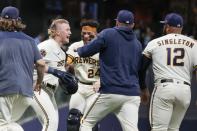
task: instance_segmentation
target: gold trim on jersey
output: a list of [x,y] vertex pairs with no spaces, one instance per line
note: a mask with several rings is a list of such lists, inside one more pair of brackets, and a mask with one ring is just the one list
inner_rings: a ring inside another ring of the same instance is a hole
[[74,63],[74,56],[73,56],[69,54],[67,54],[67,59],[66,60],[67,64],[71,64]]

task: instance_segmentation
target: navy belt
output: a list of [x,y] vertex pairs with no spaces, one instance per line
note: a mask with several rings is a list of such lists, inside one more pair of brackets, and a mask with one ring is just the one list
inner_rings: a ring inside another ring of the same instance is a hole
[[84,82],[80,81],[80,83],[87,85],[93,85],[93,82],[89,83]]
[[[175,81],[172,79],[163,79],[159,82],[163,83],[168,82],[174,83]],[[190,85],[188,82],[184,81],[183,80],[183,84],[191,86]],[[178,80],[177,83],[179,83]]]

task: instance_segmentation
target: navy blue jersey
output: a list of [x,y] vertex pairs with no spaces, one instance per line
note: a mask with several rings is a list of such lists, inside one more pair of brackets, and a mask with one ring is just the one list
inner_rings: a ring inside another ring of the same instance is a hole
[[41,59],[41,56],[37,47],[34,40],[30,37],[21,32],[0,32],[0,95],[4,95],[18,93],[26,96],[30,96],[30,98],[33,94],[33,74],[34,64],[37,60]]
[[98,37],[85,46],[82,47],[77,50],[79,55],[82,57],[85,57],[93,55],[99,52],[100,54],[100,73],[101,85],[100,92],[103,93],[119,94],[133,96],[138,96],[140,91],[139,90],[139,85],[138,72],[140,68],[140,63],[142,55],[141,56],[142,50],[142,46],[140,42],[139,42],[131,29],[124,27],[113,27],[115,28],[111,28],[103,30],[98,36]]

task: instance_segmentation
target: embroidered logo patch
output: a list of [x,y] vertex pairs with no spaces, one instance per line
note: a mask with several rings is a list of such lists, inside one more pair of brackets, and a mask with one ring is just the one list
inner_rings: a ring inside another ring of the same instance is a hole
[[41,56],[44,57],[45,57],[47,53],[46,52],[44,49],[41,49],[40,52]]

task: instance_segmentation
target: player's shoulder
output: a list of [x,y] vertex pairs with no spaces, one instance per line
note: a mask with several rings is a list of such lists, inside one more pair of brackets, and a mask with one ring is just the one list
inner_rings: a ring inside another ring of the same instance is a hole
[[197,41],[191,37],[184,35],[180,34],[180,37],[184,39],[193,43],[197,44]]
[[10,32],[14,34],[12,35],[16,35],[14,37],[24,40],[27,40],[31,42],[29,43],[36,45],[36,43],[34,39],[30,36],[20,31],[21,32]]
[[29,41],[34,41],[34,39],[30,36],[22,32],[19,33],[26,39],[31,40]]
[[116,31],[114,28],[107,28],[105,29],[104,29],[100,32],[98,36],[100,37],[104,37],[117,32]]
[[149,46],[150,44],[153,45],[157,45],[157,41],[158,42],[162,40],[169,39],[174,36],[170,36],[173,34],[168,34],[163,36],[162,36],[154,39],[148,42]]
[[[195,51],[197,47],[197,41],[191,37],[190,37],[186,35],[180,34],[176,34],[177,38],[178,39],[183,41],[184,45],[186,45],[188,47],[192,47]],[[190,46],[188,46],[188,45],[189,45]]]
[[76,55],[77,53],[76,54],[75,50],[83,46],[84,44],[82,40],[81,41],[75,42],[69,46],[67,52],[65,53],[72,55]]
[[44,48],[49,49],[47,48],[52,48],[52,44],[50,43],[54,42],[50,39],[48,39],[44,41],[39,44],[38,45],[39,50],[40,48]]
[[[25,44],[30,44],[33,48],[37,47],[37,43],[36,43],[35,39],[28,35],[20,31],[21,32],[17,32],[17,36],[14,37],[18,38],[23,41],[26,41]],[[27,43],[27,41],[28,41],[28,42]]]
[[54,50],[53,43],[52,45],[53,41],[50,39],[48,39],[44,41],[39,44],[38,43],[38,47],[41,52],[46,52],[48,55],[48,53],[53,51]]
[[75,42],[69,46],[69,48],[82,47],[84,44],[82,40],[81,41]]
[[162,38],[163,40],[163,35],[162,37],[156,38],[150,41],[149,41],[147,45],[150,46],[157,45],[157,42],[161,40]]

